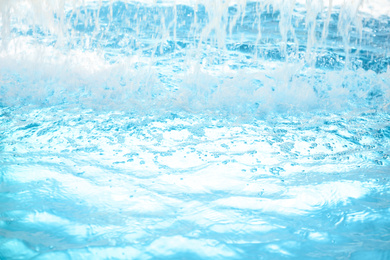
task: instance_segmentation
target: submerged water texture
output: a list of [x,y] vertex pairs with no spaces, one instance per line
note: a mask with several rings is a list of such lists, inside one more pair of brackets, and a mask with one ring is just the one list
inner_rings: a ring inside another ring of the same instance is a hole
[[390,2],[386,0],[359,1],[99,1],[0,0],[0,259],[378,259],[390,259],[390,69]]

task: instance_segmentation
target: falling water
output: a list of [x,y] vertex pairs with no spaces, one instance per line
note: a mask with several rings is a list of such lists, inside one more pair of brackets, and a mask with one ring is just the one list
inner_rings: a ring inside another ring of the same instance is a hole
[[141,1],[71,0],[0,0],[0,259],[339,259],[386,259],[390,257],[390,53],[390,0],[270,0],[260,1],[238,0],[145,0]]

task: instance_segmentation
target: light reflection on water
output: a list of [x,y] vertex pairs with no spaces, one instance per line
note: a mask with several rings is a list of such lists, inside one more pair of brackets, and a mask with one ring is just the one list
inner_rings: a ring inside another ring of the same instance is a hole
[[0,66],[0,259],[276,259],[287,258],[310,259],[390,259],[389,210],[390,135],[389,12],[384,0],[344,4],[334,1],[332,7],[321,1],[276,1],[254,2],[238,1],[150,2],[90,1],[0,1],[1,37]]
[[[389,166],[388,115],[355,116],[341,115],[322,116],[316,119],[302,118],[298,121],[277,116],[264,121],[256,120],[250,124],[185,114],[160,117],[135,118],[124,113],[98,113],[90,111],[61,111],[53,108],[36,110],[24,115],[17,110],[3,109],[2,122],[5,137],[2,142],[2,215],[1,230],[3,238],[2,251],[3,257],[13,259],[35,257],[46,259],[61,257],[76,258],[213,258],[346,257],[355,255],[359,259],[365,257],[366,252],[385,258],[388,246],[389,198],[388,172]],[[370,129],[362,129],[362,122],[371,125]]]

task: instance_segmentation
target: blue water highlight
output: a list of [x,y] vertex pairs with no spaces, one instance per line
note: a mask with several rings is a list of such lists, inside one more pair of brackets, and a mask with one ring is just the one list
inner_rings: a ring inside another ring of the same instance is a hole
[[389,0],[357,1],[277,1],[191,1],[17,0],[0,0],[0,259],[390,259],[390,69],[390,4]]

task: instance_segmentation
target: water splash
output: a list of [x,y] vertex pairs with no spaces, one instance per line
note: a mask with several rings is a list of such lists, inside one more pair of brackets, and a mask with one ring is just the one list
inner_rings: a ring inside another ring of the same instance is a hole
[[333,1],[308,1],[304,3],[293,1],[274,1],[258,2],[236,1],[155,2],[61,1],[20,1],[1,1],[2,40],[1,63],[2,78],[1,101],[3,105],[33,104],[37,105],[78,104],[87,107],[126,110],[153,113],[157,110],[166,111],[186,110],[197,113],[207,111],[212,113],[261,115],[270,111],[302,111],[340,107],[344,109],[387,109],[389,93],[388,54],[388,16],[377,17],[373,14],[360,11],[369,5],[361,1],[348,1],[341,4]]
[[390,72],[389,67],[390,5],[388,0],[355,1],[285,0],[250,1],[240,0],[105,1],[101,0],[0,0],[0,258],[9,259],[178,259],[330,258],[389,259],[389,222],[390,189],[388,178],[390,163]]

